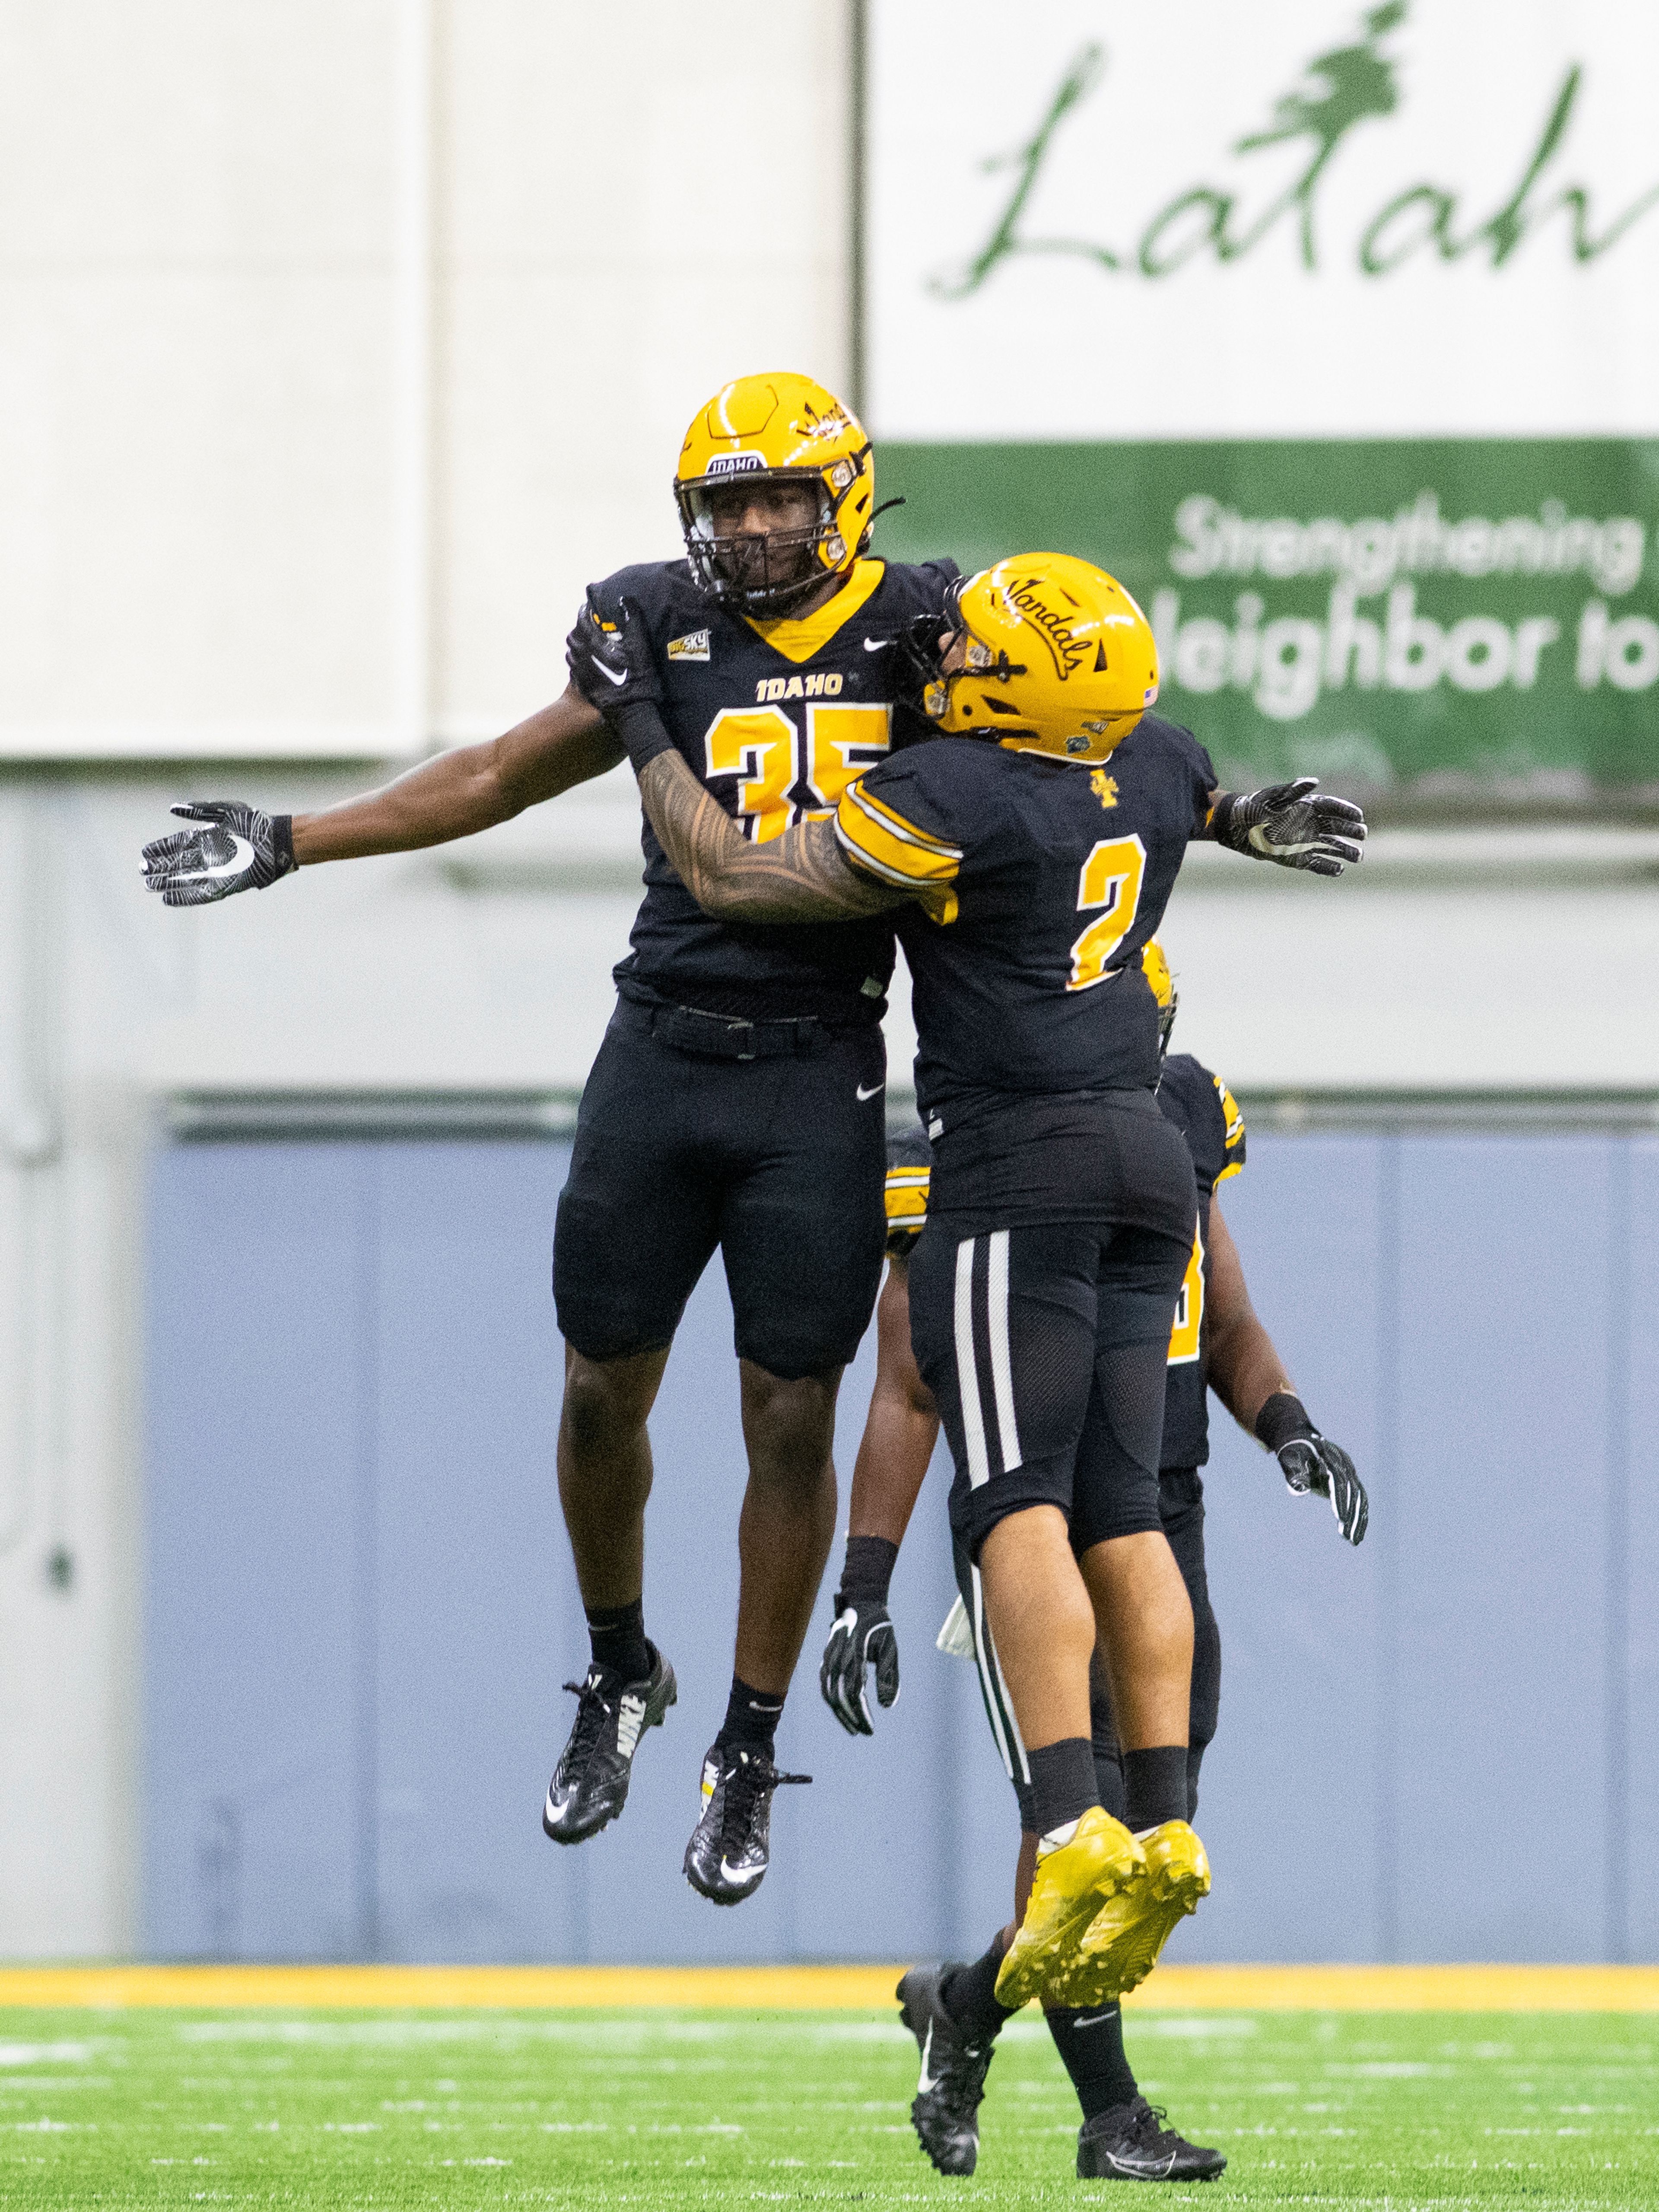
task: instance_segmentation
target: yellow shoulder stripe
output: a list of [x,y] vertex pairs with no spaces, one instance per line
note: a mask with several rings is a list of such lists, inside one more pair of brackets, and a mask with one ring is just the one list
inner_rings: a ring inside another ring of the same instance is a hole
[[1231,1177],[1242,1172],[1243,1162],[1232,1159],[1216,1176],[1212,1188],[1218,1188],[1219,1184]]
[[781,618],[768,622],[745,617],[755,632],[775,650],[790,661],[801,664],[823,649],[872,597],[884,577],[885,562],[878,559],[865,559],[856,562],[848,580],[822,608],[805,618]]
[[957,892],[951,887],[962,863],[962,850],[921,830],[863,789],[861,781],[848,787],[840,800],[835,818],[835,833],[844,853],[857,867],[913,896],[933,921],[945,926],[955,921],[959,909]]
[[849,786],[841,799],[836,815],[836,831],[841,842],[883,879],[905,885],[950,883],[957,875],[963,857],[962,849],[915,826],[864,788],[861,780]]

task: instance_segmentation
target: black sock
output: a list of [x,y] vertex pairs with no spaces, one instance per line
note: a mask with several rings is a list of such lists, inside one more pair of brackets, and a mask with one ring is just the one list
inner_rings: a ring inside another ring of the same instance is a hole
[[1098,2114],[1132,2103],[1139,2087],[1124,2051],[1121,2008],[1115,2000],[1098,2007],[1050,2010],[1045,2015],[1052,2038],[1078,2094],[1085,2121]]
[[995,1995],[995,1981],[1006,1952],[1002,1930],[999,1931],[987,1952],[972,1964],[953,1966],[940,1983],[940,1999],[951,2019],[969,2042],[978,2044],[993,2039],[1013,2012],[1000,2004]]
[[1100,1804],[1091,1741],[1087,1737],[1060,1740],[1028,1753],[1033,1805],[1031,1824],[1040,1837],[1076,1820],[1085,1810]]
[[1127,1804],[1125,1823],[1136,1835],[1167,1822],[1188,1819],[1188,1753],[1186,1746],[1164,1746],[1123,1753],[1122,1759]]
[[642,1626],[642,1598],[621,1607],[589,1608],[586,1613],[594,1663],[621,1675],[624,1681],[638,1680],[650,1673],[651,1660]]
[[721,1745],[738,1744],[771,1753],[778,1720],[785,1702],[784,1695],[756,1690],[734,1674],[726,1717],[716,1740]]

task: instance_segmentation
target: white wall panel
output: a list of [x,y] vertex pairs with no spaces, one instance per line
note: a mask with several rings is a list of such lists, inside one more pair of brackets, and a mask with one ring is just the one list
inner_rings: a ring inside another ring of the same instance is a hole
[[438,718],[446,734],[474,734],[515,718],[563,686],[562,639],[586,582],[631,561],[677,556],[680,541],[669,484],[685,426],[696,406],[729,377],[763,368],[799,367],[836,386],[847,374],[845,9],[828,0],[780,9],[758,0],[722,0],[692,15],[660,0],[619,14],[527,0],[474,0],[445,12],[440,63]]
[[167,0],[135,9],[72,0],[50,9],[10,9],[0,118],[0,465],[9,495],[0,512],[0,755],[384,750],[391,694],[392,367],[397,5],[391,1],[228,8]]

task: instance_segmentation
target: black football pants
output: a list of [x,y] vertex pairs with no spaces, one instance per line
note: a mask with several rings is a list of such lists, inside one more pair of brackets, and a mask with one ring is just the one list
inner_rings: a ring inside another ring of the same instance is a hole
[[[812,1021],[755,1024],[757,1057],[734,1057],[731,1024],[621,1000],[583,1091],[569,1175],[557,1206],[553,1277],[558,1324],[568,1342],[590,1360],[611,1360],[670,1344],[690,1294],[717,1246],[721,1250],[733,1309],[737,1355],[787,1381],[843,1366],[854,1354],[872,1313],[884,1249],[884,1042],[876,1024],[837,1030]],[[706,1031],[709,1049],[687,1048]]]
[[950,1504],[953,1532],[975,1563],[987,1534],[1005,1517],[1040,1504],[1064,1511],[1078,1553],[1104,1539],[1160,1528],[1158,1471],[1168,1349],[1176,1297],[1190,1256],[1190,1242],[1125,1224],[1082,1223],[1022,1226],[958,1238],[937,1218],[921,1237],[908,1269],[912,1342],[921,1372],[935,1397],[957,1467]]

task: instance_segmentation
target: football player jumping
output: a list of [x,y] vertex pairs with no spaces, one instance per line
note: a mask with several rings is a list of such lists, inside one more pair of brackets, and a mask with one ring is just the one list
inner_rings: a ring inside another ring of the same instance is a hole
[[[933,1216],[909,1271],[916,1363],[940,1411],[957,1467],[951,1512],[1018,1731],[1038,1844],[1030,1900],[995,1979],[1003,2005],[1060,1991],[1102,2001],[1141,1977],[1169,1927],[1208,1889],[1208,1865],[1185,1815],[1193,1611],[1159,1515],[1158,1480],[1167,1345],[1194,1236],[1195,1184],[1187,1146],[1158,1108],[1158,1006],[1139,963],[1194,836],[1329,875],[1360,856],[1360,811],[1301,783],[1241,798],[1218,793],[1208,757],[1189,734],[1146,712],[1157,692],[1156,648],[1142,613],[1114,579],[1065,555],[1009,559],[948,591],[943,625],[912,625],[927,720],[950,738],[897,749],[846,785],[832,819],[806,820],[765,844],[746,841],[678,748],[659,708],[662,686],[647,615],[629,600],[591,607],[570,640],[574,668],[599,672],[656,835],[681,881],[711,916],[732,925],[840,921],[896,909],[915,984],[919,1102],[935,1150]],[[1103,1808],[1091,1741],[1089,1672],[1097,1634],[1104,1644],[1123,1753],[1127,1826]]]
[[[1185,1139],[1195,1169],[1199,1225],[1169,1345],[1159,1484],[1161,1520],[1193,1606],[1194,1632],[1188,1755],[1187,1819],[1195,1817],[1200,1760],[1217,1729],[1221,1645],[1205,1572],[1202,1466],[1208,1457],[1207,1383],[1243,1426],[1274,1447],[1290,1488],[1328,1497],[1342,1536],[1357,1545],[1366,1533],[1366,1493],[1345,1451],[1313,1428],[1249,1296],[1240,1261],[1213,1193],[1244,1164],[1244,1121],[1224,1085],[1188,1054],[1164,1058],[1157,1103]],[[887,1188],[890,1268],[878,1304],[878,1372],[853,1480],[846,1563],[819,1678],[825,1701],[850,1734],[872,1733],[866,1674],[873,1669],[878,1702],[890,1705],[899,1688],[898,1645],[886,1604],[888,1582],[938,1437],[939,1415],[910,1351],[908,1260],[927,1218],[930,1150],[921,1130],[890,1140]],[[922,2049],[923,2069],[911,2116],[922,2145],[941,2172],[971,2173],[978,2154],[977,2112],[998,2033],[1011,2014],[995,1999],[995,1978],[1014,1930],[1009,1926],[975,1963],[909,1970],[898,1986],[903,2016]],[[1166,2128],[1139,2092],[1125,2054],[1120,2007],[1112,2000],[1088,2008],[1049,2002],[1046,2020],[1083,2108],[1077,2165],[1079,2177],[1193,2180],[1218,2174],[1226,2160]],[[1016,1881],[1015,1921],[1022,1915],[1038,1843],[1016,1723],[1005,1698],[988,1632],[974,1633],[971,1566],[957,1547],[958,1601],[939,1638],[941,1647],[975,1658],[994,1738],[1020,1804],[1022,1838]],[[1102,1654],[1091,1674],[1091,1731],[1103,1803],[1120,1817],[1125,1809],[1122,1760]],[[1154,939],[1142,955],[1166,1043],[1177,1002],[1162,950]]]
[[[726,1720],[702,1768],[702,1810],[684,1863],[693,1886],[721,1905],[750,1896],[768,1868],[770,1801],[780,1781],[773,1740],[835,1529],[833,1416],[840,1375],[867,1327],[882,1269],[884,1055],[880,1019],[894,958],[891,917],[865,908],[811,932],[708,916],[688,891],[647,825],[644,897],[617,979],[619,1002],[585,1090],[555,1237],[553,1288],[568,1352],[557,1474],[592,1648],[575,1721],[547,1793],[543,1825],[558,1843],[579,1843],[623,1811],[637,1743],[676,1699],[672,1668],[644,1632],[643,1514],[653,1471],[646,1425],[686,1299],[718,1245],[732,1299],[749,1478],[738,1522],[740,1576],[734,1670]],[[848,410],[811,379],[779,373],[729,383],[691,421],[673,479],[687,557],[623,570],[591,590],[598,607],[629,600],[678,758],[750,850],[767,852],[793,823],[827,818],[859,772],[886,754],[894,731],[897,641],[919,615],[937,627],[953,563],[908,566],[868,557],[875,495],[871,443]],[[168,904],[190,906],[274,884],[298,866],[428,847],[489,828],[615,766],[623,750],[597,711],[613,690],[602,663],[553,703],[494,742],[441,754],[382,789],[314,814],[271,817],[234,801],[174,808],[195,825],[145,848],[146,881]]]

